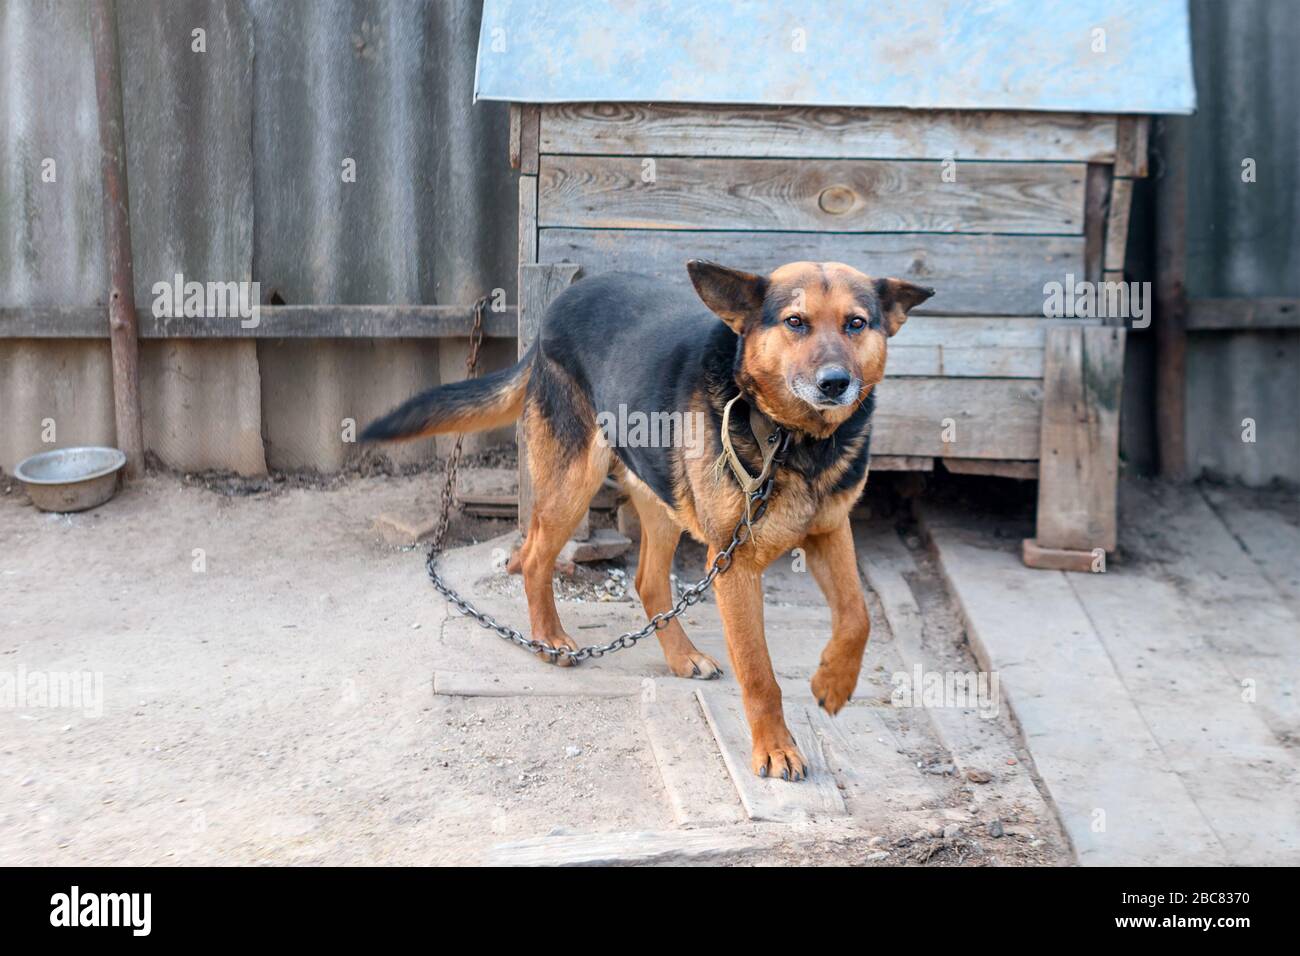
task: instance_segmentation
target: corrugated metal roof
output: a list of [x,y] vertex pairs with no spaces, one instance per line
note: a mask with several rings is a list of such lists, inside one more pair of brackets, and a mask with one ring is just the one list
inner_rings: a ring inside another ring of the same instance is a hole
[[484,0],[475,90],[476,98],[530,102],[629,101],[1148,113],[1189,113],[1195,108],[1186,0],[862,0],[811,4],[802,0],[622,0]]

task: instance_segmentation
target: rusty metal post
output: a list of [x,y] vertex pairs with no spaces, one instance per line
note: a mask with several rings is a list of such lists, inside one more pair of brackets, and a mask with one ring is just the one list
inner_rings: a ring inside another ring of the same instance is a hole
[[144,455],[139,395],[138,336],[131,248],[123,103],[115,0],[94,0],[90,9],[97,98],[103,196],[103,212],[110,282],[108,308],[112,363],[115,420],[118,446],[126,456],[126,476],[133,479],[143,473]]

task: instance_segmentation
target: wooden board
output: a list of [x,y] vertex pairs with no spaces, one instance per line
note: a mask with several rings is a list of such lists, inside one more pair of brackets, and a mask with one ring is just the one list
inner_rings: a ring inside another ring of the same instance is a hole
[[867,827],[887,827],[898,819],[898,813],[912,813],[924,808],[934,808],[942,805],[942,797],[931,775],[918,768],[876,707],[846,708],[833,717],[819,708],[809,707],[807,713],[824,753],[824,758],[836,777],[842,782],[855,819]]
[[635,864],[684,862],[740,854],[763,848],[768,842],[741,831],[714,828],[701,830],[620,832],[596,834],[562,834],[500,844],[488,850],[484,863],[490,866],[606,866]]
[[1290,520],[1271,509],[1251,505],[1250,497],[1253,493],[1207,485],[1202,489],[1207,501],[1254,562],[1259,571],[1275,588],[1296,617],[1300,620],[1300,531],[1293,499]]
[[1037,112],[819,108],[815,107],[738,107],[604,102],[555,104],[542,106],[540,149],[544,153],[814,158],[854,158],[887,157],[927,159],[1113,162],[1117,136],[1116,117],[1107,115]]
[[1028,379],[899,378],[887,380],[879,386],[871,443],[872,454],[1029,460],[1038,458],[1043,389],[1039,381]]
[[1115,176],[1145,178],[1148,174],[1148,163],[1150,118],[1146,116],[1123,116],[1118,119],[1115,158]]
[[542,262],[570,261],[582,264],[585,276],[610,271],[635,271],[686,283],[685,261],[691,258],[707,258],[730,266],[764,273],[786,263],[804,260],[845,262],[872,275],[902,278],[936,288],[936,296],[918,308],[917,314],[1043,316],[1045,282],[1060,282],[1065,274],[1083,275],[1083,237],[1062,237],[917,234],[884,234],[638,230],[585,230],[551,228],[540,230],[539,255]]
[[1039,465],[1037,461],[1006,460],[988,459],[990,460],[955,458],[950,457],[942,459],[945,468],[950,472],[956,474],[970,474],[1009,478],[1021,480],[1037,480],[1039,476]]
[[973,527],[970,515],[921,502],[922,524],[935,548],[942,573],[966,623],[972,650],[983,668],[1000,674],[1000,692],[1028,741],[1037,769],[1082,865],[1146,865],[1155,860],[1168,865],[1223,864],[1229,854],[1190,797],[1183,782],[1169,765],[1064,573],[1026,569],[1007,543]]
[[1104,261],[1105,270],[1124,270],[1134,180],[1127,178],[1116,178],[1112,184],[1109,212],[1106,221],[1106,231]]
[[939,376],[962,377],[1042,378],[1043,346],[1048,320],[999,317],[938,317],[921,315],[910,318],[899,333],[889,341],[886,376]]
[[813,732],[807,708],[793,701],[786,701],[785,709],[787,724],[809,767],[810,775],[806,780],[795,782],[758,778],[751,769],[751,737],[739,698],[731,692],[699,688],[696,692],[705,717],[713,731],[724,760],[748,817],[753,820],[789,823],[816,817],[841,816],[846,813],[843,798],[826,762],[817,737]]
[[539,169],[538,224],[545,227],[690,230],[697,229],[1048,234],[1082,234],[1085,168],[1082,164],[964,162],[953,168],[953,181],[944,181],[942,163],[893,160],[794,160],[565,156],[544,156]]
[[[1042,548],[1089,552],[1098,547],[1108,552],[1116,548],[1116,501],[1118,466],[1118,427],[1122,382],[1125,329],[1111,326],[1071,326],[1062,324],[1048,330],[1045,355],[1036,544]],[[1009,455],[998,457],[1021,458],[1034,456]]]
[[1186,329],[1199,331],[1223,330],[1300,329],[1300,298],[1274,298],[1226,299],[1202,298],[1190,300],[1187,305]]
[[693,690],[680,690],[666,686],[667,682],[656,682],[653,693],[641,695],[641,715],[652,753],[659,768],[675,822],[682,827],[709,827],[742,822],[745,815]]
[[933,457],[916,456],[877,455],[873,453],[870,457],[870,469],[877,472],[886,471],[933,471],[934,461]]
[[[261,305],[256,326],[245,328],[239,317],[155,317],[149,303],[136,304],[140,339],[351,338],[431,338],[468,337],[473,323],[473,305]],[[107,338],[108,320],[106,308],[0,308],[0,338]],[[509,338],[516,334],[516,307],[507,305],[500,311],[487,310],[484,315],[484,333],[486,337]]]

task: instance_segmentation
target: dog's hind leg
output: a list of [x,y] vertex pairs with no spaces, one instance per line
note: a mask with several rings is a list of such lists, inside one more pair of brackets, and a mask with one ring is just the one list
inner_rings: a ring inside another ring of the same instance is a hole
[[[641,538],[635,586],[648,618],[670,609],[674,603],[670,575],[673,558],[682,532],[665,507],[649,489],[632,477],[624,483],[640,518]],[[715,659],[699,651],[688,638],[678,619],[674,619],[656,633],[670,669],[678,677],[708,679],[721,677],[721,667]]]
[[826,597],[832,616],[832,637],[822,652],[819,666],[812,679],[811,686],[818,703],[831,714],[838,712],[850,698],[857,684],[863,656],[870,632],[870,620],[857,568],[851,528],[847,516],[840,525],[825,534],[808,535],[803,544],[809,567]]
[[[532,638],[552,646],[577,650],[577,645],[563,630],[555,603],[552,581],[556,559],[578,525],[609,470],[611,455],[610,449],[596,440],[594,433],[589,435],[585,448],[560,443],[545,417],[531,403],[525,413],[529,470],[534,485],[534,502],[527,535],[518,555],[528,605]],[[570,663],[566,658],[555,658],[554,662],[566,667]],[[548,654],[538,652],[544,660],[552,660]]]

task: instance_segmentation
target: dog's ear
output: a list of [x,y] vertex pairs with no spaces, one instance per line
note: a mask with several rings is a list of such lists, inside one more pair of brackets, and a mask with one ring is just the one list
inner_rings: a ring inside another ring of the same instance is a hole
[[906,281],[893,278],[875,279],[874,288],[880,302],[883,319],[887,333],[891,337],[897,333],[904,323],[911,309],[933,296],[935,290],[916,285]]
[[748,322],[760,317],[767,288],[767,281],[764,277],[724,267],[710,261],[693,259],[687,262],[687,268],[694,286],[702,301],[726,323],[736,334],[741,334]]

